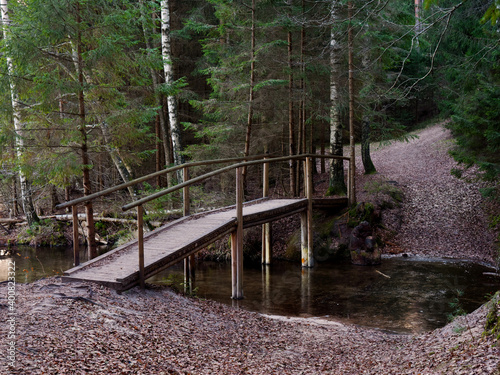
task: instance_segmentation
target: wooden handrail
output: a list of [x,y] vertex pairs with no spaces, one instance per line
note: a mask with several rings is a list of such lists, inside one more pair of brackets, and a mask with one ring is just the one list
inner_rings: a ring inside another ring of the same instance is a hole
[[220,164],[238,161],[259,159],[264,157],[267,155],[256,155],[254,156],[211,160],[192,162],[186,163],[149,174],[122,184],[82,197],[66,202],[60,204],[56,206],[56,209],[60,209],[80,204],[100,197],[125,188],[141,183],[159,176],[185,168],[206,165]]
[[273,158],[266,158],[257,160],[234,164],[216,170],[194,178],[182,183],[155,193],[143,198],[122,206],[122,210],[125,211],[146,203],[181,189],[222,173],[241,167],[261,164],[275,162],[299,159],[304,159],[308,157],[331,158],[333,159],[350,160],[349,157],[330,155],[302,154],[298,155],[288,156]]
[[[121,210],[125,211],[137,207],[138,221],[140,242],[138,247],[141,248],[142,234],[142,226],[143,204],[178,190],[183,189],[184,203],[184,215],[189,214],[189,194],[188,190],[189,186],[214,176],[233,169],[239,170],[243,167],[261,164],[267,165],[272,162],[276,162],[300,159],[306,160],[307,164],[309,164],[308,158],[325,158],[347,160],[351,162],[351,158],[342,156],[330,155],[305,154],[271,158],[267,154],[244,157],[211,160],[205,161],[191,162],[165,169],[101,191],[57,205],[57,209],[72,207],[73,215],[73,232],[74,262],[75,266],[79,265],[78,231],[77,228],[77,214],[76,205],[87,202],[108,194],[171,172],[183,169],[186,177],[183,182],[173,187],[165,189],[156,193],[123,206]],[[243,161],[202,175],[189,180],[188,173],[189,167],[202,166],[234,162]],[[140,270],[144,268],[143,252],[140,251]],[[144,279],[142,273],[141,280],[141,286],[143,286]],[[269,186],[264,186],[265,194]],[[351,172],[348,178],[353,178]]]

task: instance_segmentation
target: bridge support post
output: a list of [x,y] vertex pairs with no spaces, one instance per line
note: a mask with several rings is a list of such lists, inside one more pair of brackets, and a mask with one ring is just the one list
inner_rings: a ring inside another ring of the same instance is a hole
[[72,208],[73,231],[73,243],[74,261],[74,265],[75,267],[79,265],[80,264],[79,253],[79,240],[78,223],[79,225],[78,218],[78,210],[76,205],[73,205]]
[[272,230],[271,223],[266,223],[262,225],[262,264],[269,265],[271,264],[272,254]]
[[312,188],[313,184],[312,173],[312,157],[307,157],[305,161],[304,171],[305,187],[306,196],[308,200],[307,210],[301,214],[301,239],[302,267],[314,267],[313,244],[313,228],[312,205]]
[[137,216],[138,238],[138,244],[139,266],[139,280],[140,288],[144,290],[145,288],[145,281],[144,258],[144,247],[143,224],[143,208],[140,204],[137,208]]
[[307,219],[307,212],[301,212],[300,216],[301,218],[301,259],[302,267],[308,267],[309,262],[308,241]]
[[232,276],[232,299],[243,299],[243,231],[243,174],[243,168],[239,166],[236,170],[236,212],[237,226],[236,230],[231,233],[231,254]]
[[[272,240],[272,230],[271,223],[266,223],[262,225],[262,263],[267,265],[271,264],[272,254],[272,248],[271,244]],[[269,194],[269,163],[263,163],[263,197],[267,198]]]

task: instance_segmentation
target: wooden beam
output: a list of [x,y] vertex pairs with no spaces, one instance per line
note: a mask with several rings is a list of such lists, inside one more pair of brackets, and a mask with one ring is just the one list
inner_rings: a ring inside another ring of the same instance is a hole
[[269,223],[262,224],[262,264],[266,264],[267,265],[271,264],[272,254],[272,229],[270,221]]
[[312,158],[308,156],[305,161],[305,175],[306,179],[305,184],[306,196],[308,200],[307,217],[307,244],[308,258],[307,267],[314,267],[313,246],[313,199],[312,195],[313,189],[312,161]]
[[[195,256],[191,255],[184,259],[184,289],[185,293],[192,293],[192,280],[194,261],[194,257]],[[190,216],[190,206],[189,185],[183,186],[183,216]],[[183,169],[183,182],[186,183],[189,179],[189,167],[185,166]]]
[[[271,264],[272,255],[271,250],[272,252],[271,241],[272,237],[271,228],[271,223],[262,224],[262,264],[267,264],[267,265]],[[263,163],[263,198],[267,198],[269,194],[269,163]]]
[[144,246],[143,223],[143,205],[138,205],[137,208],[137,216],[138,238],[138,244],[139,266],[139,281],[140,287],[143,291],[145,289],[144,256]]
[[[190,202],[189,189],[189,185],[185,185],[183,189],[183,216],[187,216],[190,215]],[[187,166],[183,168],[183,182],[187,182],[189,179],[189,169]]]
[[243,167],[238,167],[236,170],[236,215],[237,225],[236,230],[231,233],[231,253],[232,275],[232,299],[242,299],[243,297],[243,240],[243,212],[242,208],[243,202]]
[[308,267],[309,262],[308,241],[307,219],[307,211],[303,211],[305,212],[301,212],[300,216],[301,220],[301,261],[302,267]]
[[79,265],[80,264],[79,253],[79,234],[78,227],[79,223],[78,218],[78,213],[77,206],[73,204],[72,209],[73,233],[73,243],[74,261],[74,265],[75,267]]

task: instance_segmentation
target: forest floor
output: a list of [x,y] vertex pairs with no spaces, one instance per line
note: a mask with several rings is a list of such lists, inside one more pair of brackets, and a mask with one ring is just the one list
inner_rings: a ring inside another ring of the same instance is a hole
[[[487,312],[494,311],[499,315],[500,303],[492,301],[470,314],[458,317],[447,326],[427,333],[415,335],[393,334],[343,323],[302,318],[269,317],[209,301],[184,297],[164,288],[149,287],[144,293],[136,288],[120,295],[104,287],[83,283],[64,284],[57,278],[50,278],[33,283],[16,285],[15,315],[9,315],[7,283],[0,284],[0,312],[10,320],[0,325],[0,344],[2,367],[12,374],[396,374],[500,374],[500,349],[496,335],[484,335]],[[404,195],[402,205],[382,212],[382,221],[391,237],[387,252],[470,259],[492,265],[496,263],[495,233],[487,229],[485,212],[488,208],[478,191],[478,184],[470,184],[449,175],[455,164],[448,155],[449,135],[439,124],[419,132],[419,138],[408,143],[398,142],[373,150],[372,156],[379,174],[363,176],[359,167],[358,201],[375,198],[384,192],[373,187],[387,181],[401,189]],[[9,350],[15,348],[14,366],[10,366]],[[10,334],[15,334],[15,339],[7,339]]]

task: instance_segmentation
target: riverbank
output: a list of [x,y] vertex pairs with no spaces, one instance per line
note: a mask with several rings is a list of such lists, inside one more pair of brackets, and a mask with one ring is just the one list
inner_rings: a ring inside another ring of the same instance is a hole
[[[120,295],[106,288],[86,283],[62,284],[59,278],[51,278],[28,284],[16,284],[12,321],[0,325],[0,351],[7,354],[12,342],[15,348],[14,366],[5,367],[10,374],[400,374],[500,374],[500,349],[495,335],[484,335],[486,318],[491,309],[500,315],[498,303],[483,306],[471,314],[459,317],[447,326],[421,335],[398,335],[337,322],[295,318],[269,317],[208,301],[182,297],[167,289],[152,287],[143,292],[136,288]],[[393,235],[389,252],[431,256],[466,258],[493,264],[496,257],[493,231],[487,231],[482,199],[474,187],[449,175],[449,170],[455,165],[446,151],[449,134],[438,125],[419,132],[420,138],[407,143],[396,143],[372,152],[379,175],[358,177],[358,201],[373,193],[364,188],[369,180],[392,181],[403,191],[405,197],[401,206],[384,211],[383,223]],[[9,318],[8,284],[3,282],[0,286],[0,312]],[[7,339],[14,328],[15,340]],[[7,358],[2,357],[2,366],[8,365]]]

